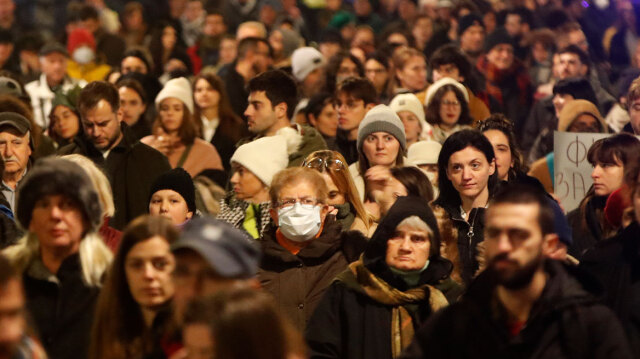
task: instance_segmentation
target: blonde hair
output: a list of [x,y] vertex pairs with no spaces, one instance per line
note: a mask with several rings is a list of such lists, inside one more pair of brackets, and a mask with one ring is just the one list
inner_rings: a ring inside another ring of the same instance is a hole
[[63,159],[68,160],[77,164],[83,169],[90,179],[94,188],[98,194],[103,210],[103,216],[113,217],[115,210],[111,186],[106,176],[91,160],[84,156],[77,154],[71,154],[60,157]]
[[[112,260],[113,255],[100,236],[95,232],[90,232],[83,237],[80,242],[78,251],[83,279],[86,284],[92,287],[100,287],[102,283],[102,279]],[[40,255],[39,241],[36,234],[32,232],[29,232],[14,245],[5,249],[2,253],[7,257],[17,271],[21,273],[25,272],[29,267]]]

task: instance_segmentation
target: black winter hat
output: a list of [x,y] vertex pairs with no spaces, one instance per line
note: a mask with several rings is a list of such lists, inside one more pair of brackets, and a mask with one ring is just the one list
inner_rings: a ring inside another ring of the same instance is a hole
[[79,204],[85,218],[90,225],[89,231],[97,231],[101,226],[103,219],[103,211],[98,194],[86,172],[77,164],[68,160],[57,158],[45,158],[38,161],[33,168],[29,171],[19,187],[17,209],[17,217],[20,224],[24,229],[28,229],[31,221],[33,209],[37,201],[49,195],[65,195]]
[[485,52],[488,52],[496,46],[500,44],[508,44],[514,46],[514,42],[505,29],[501,27],[495,30],[490,34],[486,37],[484,46]]
[[458,34],[459,36],[463,34],[469,27],[476,25],[481,26],[484,30],[485,26],[481,17],[476,14],[472,13],[464,16],[459,19],[458,26]]
[[177,167],[159,176],[155,181],[150,191],[149,202],[150,202],[152,195],[161,190],[172,190],[180,194],[186,202],[189,211],[195,213],[196,209],[195,192],[195,187],[190,175],[182,168]]

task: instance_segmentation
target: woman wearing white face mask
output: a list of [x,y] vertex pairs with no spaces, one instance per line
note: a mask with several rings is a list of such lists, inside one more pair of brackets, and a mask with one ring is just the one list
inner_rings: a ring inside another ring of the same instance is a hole
[[96,42],[94,37],[87,29],[79,28],[72,31],[69,35],[67,44],[67,48],[71,58],[67,66],[67,72],[71,78],[86,80],[88,82],[103,80],[110,71],[110,66],[99,62],[96,57]]
[[272,180],[270,189],[271,207],[271,215],[275,225],[267,229],[263,236],[262,245],[263,257],[258,277],[263,288],[274,295],[281,310],[288,315],[298,330],[304,330],[306,324],[322,295],[337,274],[346,269],[348,263],[355,261],[363,250],[366,240],[359,231],[342,232],[342,225],[330,219],[326,220],[329,208],[326,204],[328,191],[325,181],[317,171],[302,166],[281,171]]

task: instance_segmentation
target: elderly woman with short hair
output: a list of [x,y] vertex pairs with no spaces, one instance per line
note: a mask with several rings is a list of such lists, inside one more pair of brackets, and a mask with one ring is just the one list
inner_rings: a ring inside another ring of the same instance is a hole
[[342,225],[335,221],[335,217],[328,215],[327,195],[328,191],[325,181],[317,171],[303,166],[280,171],[272,180],[270,189],[271,205],[271,214],[274,225],[267,228],[261,241],[263,256],[258,277],[264,289],[274,295],[281,311],[288,315],[298,330],[303,330],[316,305],[336,275],[343,271],[349,263],[357,259],[364,248],[366,240],[360,231],[342,232]]
[[378,227],[360,260],[353,263],[333,282],[318,306],[307,327],[306,338],[312,358],[397,358],[411,341],[415,332],[432,313],[445,306],[460,294],[460,287],[449,278],[453,264],[440,256],[440,237],[436,220],[427,203],[418,197],[400,197],[391,208]]

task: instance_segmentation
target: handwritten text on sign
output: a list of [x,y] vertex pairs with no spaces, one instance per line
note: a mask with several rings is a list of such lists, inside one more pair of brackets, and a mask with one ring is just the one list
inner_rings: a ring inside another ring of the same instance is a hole
[[577,208],[591,186],[593,182],[591,175],[593,168],[587,159],[587,154],[590,147],[596,140],[610,136],[610,134],[575,133],[563,132],[554,131],[554,192],[567,212]]

